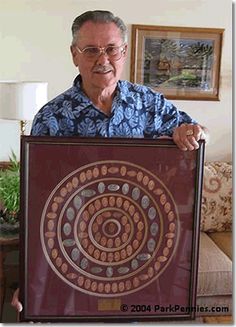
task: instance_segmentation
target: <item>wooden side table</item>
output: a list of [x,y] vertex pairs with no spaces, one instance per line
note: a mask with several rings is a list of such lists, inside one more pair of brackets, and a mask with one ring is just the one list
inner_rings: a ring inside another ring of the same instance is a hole
[[19,249],[19,235],[17,234],[13,236],[0,236],[0,302],[0,320],[2,321],[3,304],[4,304],[6,289],[6,278],[4,270],[4,264],[7,253]]

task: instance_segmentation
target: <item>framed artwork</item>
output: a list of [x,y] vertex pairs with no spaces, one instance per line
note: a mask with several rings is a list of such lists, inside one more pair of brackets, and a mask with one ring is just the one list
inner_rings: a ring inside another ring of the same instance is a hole
[[200,142],[198,151],[183,152],[170,140],[139,139],[67,138],[22,136],[21,172],[20,281],[20,299],[23,303],[23,310],[20,317],[20,321],[50,322],[89,321],[112,322],[169,319],[193,319],[195,314],[198,255],[199,223],[203,167],[204,143]]
[[196,100],[219,100],[219,91],[220,69],[221,53],[222,41],[224,29],[205,28],[170,27],[164,26],[132,25],[131,73],[131,81],[135,83],[146,85],[162,93],[169,99]]

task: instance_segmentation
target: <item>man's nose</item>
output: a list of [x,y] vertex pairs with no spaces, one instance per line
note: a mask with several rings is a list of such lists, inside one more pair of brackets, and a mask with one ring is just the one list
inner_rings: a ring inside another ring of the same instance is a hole
[[109,62],[109,57],[106,52],[106,49],[101,49],[99,56],[97,60],[99,63],[104,63]]
[[106,48],[100,48],[100,52],[99,56],[104,55],[108,56],[107,55]]

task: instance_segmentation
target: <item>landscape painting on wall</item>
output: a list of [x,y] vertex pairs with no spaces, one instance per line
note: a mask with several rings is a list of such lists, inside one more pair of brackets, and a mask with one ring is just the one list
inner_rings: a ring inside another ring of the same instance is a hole
[[131,71],[131,81],[136,83],[143,84],[163,93],[169,99],[219,100],[219,86],[220,58],[223,29],[188,28],[132,25],[132,48]]

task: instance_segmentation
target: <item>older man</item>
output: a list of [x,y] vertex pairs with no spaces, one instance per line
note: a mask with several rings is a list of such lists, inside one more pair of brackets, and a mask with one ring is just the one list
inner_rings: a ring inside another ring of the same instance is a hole
[[[97,10],[83,13],[74,20],[72,27],[73,38],[71,48],[73,61],[80,73],[76,78],[72,87],[45,105],[37,114],[34,120],[31,134],[37,136],[49,135],[54,136],[86,136],[93,137],[97,136],[108,137],[142,137],[157,138],[161,136],[172,136],[175,143],[183,150],[193,150],[198,148],[198,140],[208,138],[207,128],[201,126],[185,113],[180,111],[161,94],[156,92],[145,86],[119,80],[127,57],[127,28],[121,19],[114,16],[111,12]],[[18,299],[19,288],[13,296],[12,304],[18,311],[22,311],[22,306]]]
[[132,137],[145,137],[156,138],[164,135],[172,137],[175,143],[183,150],[193,150],[198,148],[198,140],[207,138],[207,129],[198,124],[184,112],[180,111],[162,95],[145,86],[131,83],[120,79],[127,56],[127,28],[120,18],[114,16],[111,12],[95,10],[83,13],[74,20],[72,27],[73,38],[71,48],[73,61],[80,73],[76,78],[72,87],[45,105],[37,114],[33,124],[32,135],[73,136]]

